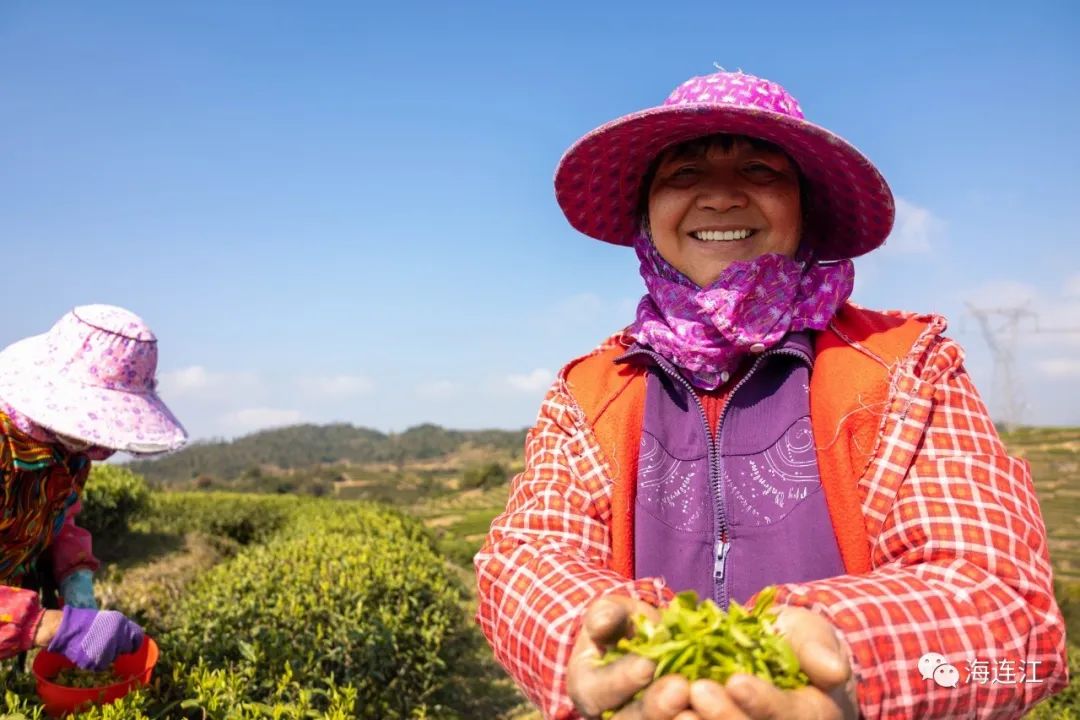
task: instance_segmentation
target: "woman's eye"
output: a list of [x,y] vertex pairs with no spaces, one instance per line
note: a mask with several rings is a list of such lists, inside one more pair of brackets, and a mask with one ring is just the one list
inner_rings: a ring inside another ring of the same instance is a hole
[[684,179],[696,176],[699,172],[696,166],[688,165],[675,168],[669,173],[669,178],[674,179]]
[[777,170],[769,165],[759,162],[751,163],[744,166],[744,172],[750,176],[756,178],[772,178],[780,174]]

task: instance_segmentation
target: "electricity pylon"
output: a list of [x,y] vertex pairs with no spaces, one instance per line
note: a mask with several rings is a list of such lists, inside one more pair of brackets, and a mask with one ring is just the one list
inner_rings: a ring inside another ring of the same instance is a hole
[[[968,308],[978,321],[986,341],[993,355],[994,368],[992,392],[1002,414],[1001,420],[1006,430],[1011,431],[1019,425],[1026,405],[1021,385],[1015,371],[1014,349],[1018,346],[1021,321],[1030,317],[1038,328],[1037,315],[1026,304],[1012,307],[982,308],[967,303]],[[996,327],[991,322],[994,317],[1004,318]]]

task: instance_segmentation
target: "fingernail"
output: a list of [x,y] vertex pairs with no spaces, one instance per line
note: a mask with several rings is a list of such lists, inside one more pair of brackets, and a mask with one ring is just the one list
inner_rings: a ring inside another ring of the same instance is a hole
[[745,704],[751,699],[752,693],[746,682],[736,682],[732,685],[729,681],[729,684],[725,685],[725,689],[731,698],[741,705]]
[[820,664],[822,670],[830,674],[839,676],[845,673],[844,662],[840,657],[836,649],[827,647],[822,643],[815,641],[811,641],[807,646],[807,653],[812,655]]
[[631,669],[632,676],[639,682],[646,683],[652,679],[655,669],[655,664],[650,660],[640,656],[635,662]]

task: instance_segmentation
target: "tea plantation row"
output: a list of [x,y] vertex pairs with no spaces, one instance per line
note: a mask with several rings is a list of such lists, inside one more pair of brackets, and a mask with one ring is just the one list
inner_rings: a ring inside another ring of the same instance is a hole
[[[161,647],[161,656],[152,685],[116,704],[81,714],[79,718],[230,718],[457,718],[496,717],[515,703],[468,616],[468,591],[434,548],[421,523],[387,507],[356,502],[225,494],[149,494],[139,480],[107,467],[89,483],[84,518],[97,532],[127,533],[126,542],[138,544],[140,537],[199,532],[216,538],[230,547],[229,557],[188,583],[168,608],[149,618],[119,602],[117,607],[139,619]],[[30,678],[9,661],[0,665],[0,683],[6,689],[0,709],[8,717],[43,718]],[[113,526],[102,528],[97,518],[106,519]]]

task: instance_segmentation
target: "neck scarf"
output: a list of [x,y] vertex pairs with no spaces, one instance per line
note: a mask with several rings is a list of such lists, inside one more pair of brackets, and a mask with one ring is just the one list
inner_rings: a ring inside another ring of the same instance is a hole
[[776,345],[788,332],[808,329],[823,330],[853,290],[854,266],[850,260],[826,264],[796,260],[774,253],[730,264],[713,283],[702,289],[663,258],[649,237],[643,236],[634,242],[647,292],[638,305],[636,319],[629,331],[630,336],[672,362],[696,388],[711,392],[727,381],[741,359],[750,352],[761,352]]

